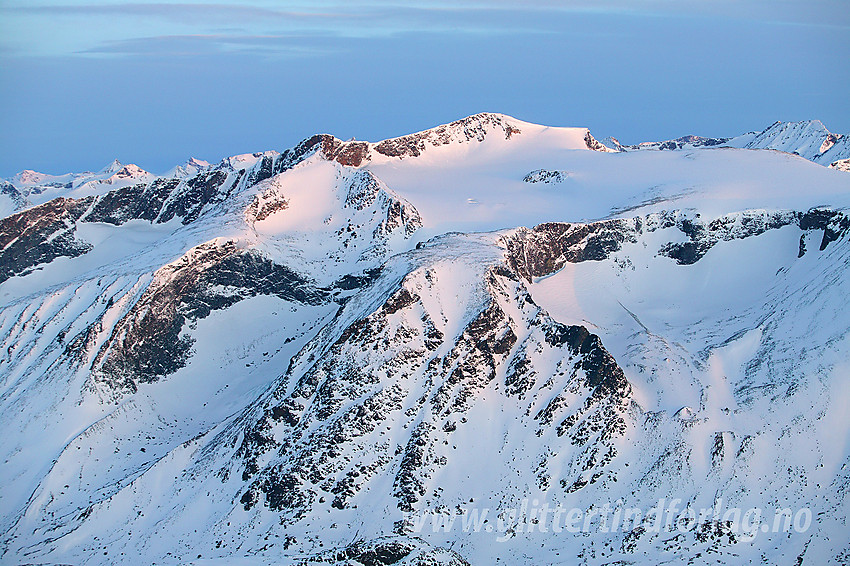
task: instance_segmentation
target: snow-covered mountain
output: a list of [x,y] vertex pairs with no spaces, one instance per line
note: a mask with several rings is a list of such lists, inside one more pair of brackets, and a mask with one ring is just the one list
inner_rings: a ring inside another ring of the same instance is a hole
[[[772,563],[845,564],[850,556],[850,426],[847,421],[850,326],[845,307],[850,288],[850,175],[778,151],[751,151],[690,139],[672,151],[626,151],[597,142],[585,128],[544,127],[497,114],[480,114],[423,132],[374,143],[316,135],[287,150],[242,155],[125,184],[71,185],[55,199],[30,203],[0,220],[0,480],[0,562],[14,564],[660,564]],[[9,201],[31,198],[18,178],[1,186]],[[108,180],[125,168],[97,173]],[[564,523],[580,512],[576,530]]]
[[762,132],[755,134],[749,134],[728,140],[731,147],[742,147],[752,149],[772,149],[795,154],[823,165],[828,166],[844,160],[850,159],[850,142],[847,135],[835,134],[826,129],[819,120],[797,122],[776,122]]
[[635,145],[623,145],[615,138],[609,137],[602,140],[603,144],[617,151],[660,150],[686,150],[711,147],[728,147],[752,149],[769,149],[794,154],[823,165],[844,171],[850,170],[850,136],[832,133],[818,120],[796,122],[776,122],[761,132],[752,132],[731,138],[707,138],[691,135],[660,142],[645,142]]
[[[731,147],[753,149],[772,149],[794,154],[841,171],[850,171],[850,136],[830,133],[818,120],[803,122],[776,122],[761,133],[752,132],[731,138],[711,138],[689,135],[672,140],[625,145],[610,136],[598,142],[585,128],[584,147],[602,152],[622,152],[644,150],[686,150],[714,147]],[[88,172],[51,175],[25,169],[8,180],[0,180],[0,212],[3,216],[60,197],[99,196],[115,188],[153,181],[156,177],[133,164],[125,165],[116,160],[96,173]],[[345,165],[359,165],[363,160],[370,161],[374,154],[395,157],[415,157],[428,147],[437,147],[455,140],[481,140],[489,127],[500,128],[508,139],[511,134],[510,127],[503,124],[503,116],[486,113],[487,118],[473,124],[463,120],[418,133],[373,144],[355,141],[324,141],[326,152]],[[194,157],[164,173],[161,178],[185,180],[213,170],[236,171],[250,168],[265,157],[274,159],[279,155],[276,150],[231,156],[214,165]]]
[[659,150],[670,150],[693,149],[709,147],[726,146],[732,138],[708,138],[692,135],[688,135],[676,139],[657,142],[644,142],[634,145],[622,145],[616,138],[610,137],[604,138],[601,143],[608,147],[618,151]]
[[200,173],[207,170],[212,166],[206,161],[192,157],[185,162],[184,164],[175,166],[164,174],[163,177],[176,178],[186,178],[195,176]]
[[[157,177],[134,164],[125,165],[114,159],[111,163],[97,172],[69,173],[61,175],[52,175],[26,170],[20,172],[7,181],[0,181],[4,187],[8,185],[9,189],[2,189],[4,198],[0,198],[0,209],[7,214],[62,197],[78,198],[107,192],[113,189],[141,183],[149,183]],[[17,195],[12,196],[11,189],[15,190]]]

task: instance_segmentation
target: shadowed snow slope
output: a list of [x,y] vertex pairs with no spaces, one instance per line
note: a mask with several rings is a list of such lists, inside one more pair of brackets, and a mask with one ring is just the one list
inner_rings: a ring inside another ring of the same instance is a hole
[[[437,128],[376,143],[312,136],[291,149],[230,157],[213,166],[195,159],[159,178],[116,163],[99,173],[50,179],[31,172],[1,186],[5,215],[0,222],[0,472],[0,561],[5,563],[92,564],[567,564],[752,563],[845,564],[849,556],[850,427],[846,418],[850,340],[845,298],[850,294],[850,175],[788,153],[719,147],[690,138],[666,151],[612,151],[583,128],[547,128],[497,114],[479,114]],[[682,510],[758,508],[764,521],[707,513],[680,527],[673,521],[658,526],[649,512],[661,500]],[[590,513],[586,533],[571,532],[543,506]],[[772,529],[776,508],[789,509],[803,529]],[[644,514],[626,526],[608,524],[609,512],[632,508]],[[815,142],[778,148],[805,154]],[[820,138],[811,122],[800,131]]]

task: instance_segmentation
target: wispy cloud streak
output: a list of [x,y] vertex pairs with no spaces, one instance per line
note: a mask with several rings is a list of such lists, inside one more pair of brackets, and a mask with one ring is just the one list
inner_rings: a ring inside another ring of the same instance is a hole
[[334,47],[327,36],[297,34],[289,35],[242,35],[220,34],[189,34],[187,35],[169,35],[144,37],[104,42],[79,53],[84,54],[143,56],[201,56],[228,53],[255,55],[311,56],[334,53],[341,50],[338,46]]
[[[845,0],[810,0],[813,7],[783,0],[584,0],[532,0],[521,5],[504,0],[489,1],[469,0],[401,2],[397,0],[360,2],[319,1],[313,2],[275,2],[256,0],[241,3],[183,2],[130,3],[112,2],[79,4],[56,1],[46,4],[33,0],[27,3],[13,1],[0,4],[0,22],[5,22],[6,33],[0,35],[0,48],[17,56],[51,54],[92,56],[97,54],[128,55],[153,52],[162,53],[175,46],[181,54],[195,53],[195,47],[187,48],[189,43],[208,44],[200,52],[216,49],[230,49],[248,37],[289,36],[301,34],[361,38],[386,38],[421,33],[443,33],[458,36],[495,36],[513,34],[576,33],[587,18],[609,18],[616,28],[624,29],[623,20],[633,20],[635,27],[651,21],[676,20],[701,21],[707,26],[734,23],[745,25],[818,27],[828,30],[846,30],[850,24],[850,12],[840,9]],[[290,52],[292,47],[273,46],[268,49]],[[188,39],[211,35],[217,37],[207,40]]]
[[58,16],[139,16],[172,20],[183,22],[229,19],[246,20],[260,20],[288,18],[311,20],[350,18],[350,14],[315,11],[303,11],[272,9],[257,5],[245,4],[220,4],[208,3],[204,4],[182,3],[120,3],[116,4],[45,5],[1,6],[0,10],[10,14],[24,14]]

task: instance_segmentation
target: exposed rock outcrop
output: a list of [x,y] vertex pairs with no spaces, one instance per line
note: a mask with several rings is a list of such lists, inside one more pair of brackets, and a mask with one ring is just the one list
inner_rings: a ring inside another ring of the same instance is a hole
[[676,228],[688,238],[683,242],[671,242],[663,245],[657,252],[671,258],[681,265],[697,263],[718,242],[747,238],[790,225],[797,225],[802,231],[823,230],[823,237],[820,246],[821,251],[850,229],[850,219],[843,213],[827,209],[813,209],[805,213],[790,211],[748,211],[728,215],[706,222],[699,217],[679,212],[664,212],[628,219],[614,219],[582,224],[566,223],[545,223],[530,229],[521,229],[503,238],[510,265],[527,280],[548,275],[562,268],[567,263],[603,260],[622,248],[625,242],[635,242],[640,234],[668,228]]
[[116,390],[135,391],[138,384],[155,381],[184,367],[191,353],[192,338],[181,334],[185,326],[207,317],[212,311],[226,308],[244,299],[258,295],[274,295],[286,300],[306,304],[318,304],[328,300],[329,292],[319,288],[284,266],[278,265],[253,251],[240,249],[233,241],[208,243],[191,250],[179,260],[155,272],[153,281],[138,301],[115,327],[110,338],[103,345],[94,362],[94,378]]

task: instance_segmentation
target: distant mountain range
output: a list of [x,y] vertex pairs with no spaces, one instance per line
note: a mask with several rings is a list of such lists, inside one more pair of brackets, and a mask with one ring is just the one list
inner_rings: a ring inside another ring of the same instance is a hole
[[[776,122],[760,133],[753,132],[730,138],[708,138],[691,135],[659,142],[645,142],[635,145],[623,145],[615,138],[610,137],[598,142],[588,132],[589,146],[596,144],[599,151],[605,148],[620,152],[643,150],[673,150],[718,147],[729,147],[751,149],[772,149],[794,154],[831,168],[850,172],[850,139],[847,135],[830,133],[819,120],[798,122]],[[88,172],[51,175],[25,169],[8,180],[0,180],[0,213],[5,214],[48,201],[59,196],[73,196],[94,194],[116,188],[150,181],[157,177],[133,164],[125,165],[116,160],[96,173]],[[196,158],[191,158],[185,163],[174,167],[160,177],[165,178],[187,179],[209,170],[236,170],[251,165],[264,155],[274,155],[276,151],[257,154],[245,154],[229,157],[214,165]],[[350,147],[358,147],[366,142],[356,142]]]
[[603,140],[604,144],[618,151],[691,149],[714,147],[728,147],[750,149],[770,149],[795,154],[825,166],[842,170],[850,170],[850,139],[847,135],[830,133],[819,120],[796,122],[776,122],[761,132],[752,132],[731,138],[708,138],[690,135],[660,142],[646,142],[635,145],[622,145],[614,137]]

